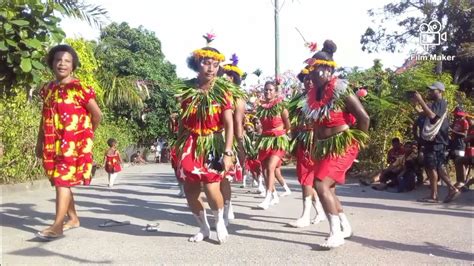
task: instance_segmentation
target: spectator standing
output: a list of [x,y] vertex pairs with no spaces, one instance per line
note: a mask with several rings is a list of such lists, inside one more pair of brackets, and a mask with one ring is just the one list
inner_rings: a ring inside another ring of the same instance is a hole
[[445,154],[448,143],[448,134],[449,124],[446,118],[447,112],[447,101],[442,97],[445,90],[444,84],[440,82],[436,82],[428,87],[428,99],[432,102],[428,105],[419,92],[415,92],[411,100],[413,104],[421,106],[420,114],[425,117],[421,136],[423,141],[424,151],[424,164],[425,170],[430,180],[430,184],[431,192],[429,196],[418,200],[422,202],[434,203],[438,203],[438,178],[440,178],[448,185],[449,193],[443,202],[450,202],[460,195],[460,191],[452,185],[451,181],[448,176],[446,170],[446,156]]

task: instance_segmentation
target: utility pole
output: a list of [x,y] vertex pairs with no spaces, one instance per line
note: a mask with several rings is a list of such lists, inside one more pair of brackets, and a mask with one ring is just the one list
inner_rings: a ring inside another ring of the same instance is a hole
[[275,78],[276,80],[278,76],[279,77],[280,72],[279,61],[279,0],[274,0],[274,13],[275,41]]

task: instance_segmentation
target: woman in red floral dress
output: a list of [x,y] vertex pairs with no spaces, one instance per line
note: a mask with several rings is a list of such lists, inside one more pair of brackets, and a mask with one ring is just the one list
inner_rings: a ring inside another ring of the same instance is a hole
[[[72,72],[80,65],[78,57],[74,49],[66,45],[57,45],[50,50],[47,60],[48,65],[55,75],[55,80],[44,86],[40,92],[43,100],[42,118],[40,126],[36,148],[36,155],[43,160],[43,165],[52,185],[56,187],[56,217],[53,225],[37,233],[37,236],[46,240],[52,240],[62,236],[64,230],[78,227],[80,223],[76,211],[71,187],[82,184],[89,185],[91,180],[92,162],[92,149],[94,133],[101,120],[101,112],[95,100],[95,93],[93,89],[84,85],[78,80],[72,77]],[[67,214],[68,221],[63,223]]]

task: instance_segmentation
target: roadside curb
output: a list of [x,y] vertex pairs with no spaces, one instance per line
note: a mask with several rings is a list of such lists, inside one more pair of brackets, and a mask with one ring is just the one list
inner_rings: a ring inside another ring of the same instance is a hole
[[[42,189],[48,188],[53,189],[48,179],[39,179],[41,180],[36,180],[23,183],[13,184],[9,184],[1,185],[1,196],[13,196],[20,193],[30,192]],[[107,174],[103,168],[101,168],[96,170],[94,177],[92,179],[92,184],[95,179],[102,179],[107,177]],[[122,166],[125,168],[130,167],[130,164],[127,163]]]

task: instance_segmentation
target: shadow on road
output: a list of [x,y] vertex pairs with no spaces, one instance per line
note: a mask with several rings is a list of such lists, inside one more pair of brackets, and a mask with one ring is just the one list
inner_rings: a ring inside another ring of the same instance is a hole
[[453,250],[447,247],[442,246],[427,242],[424,241],[425,245],[416,245],[401,243],[385,240],[376,240],[362,237],[358,236],[353,236],[350,241],[356,242],[360,244],[371,248],[387,250],[392,250],[418,253],[433,256],[455,259],[467,261],[474,261],[474,257],[472,253],[465,252]]
[[[98,264],[109,264],[113,262],[109,260],[103,260],[97,261],[79,258],[71,255],[63,254],[42,248],[42,246],[40,246],[36,247],[28,248],[12,252],[10,254],[21,256],[32,257],[58,257],[79,263]],[[55,240],[58,241],[64,241],[64,239],[62,240]]]

